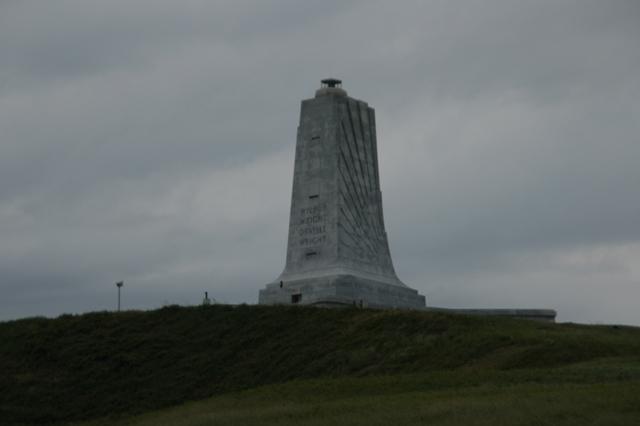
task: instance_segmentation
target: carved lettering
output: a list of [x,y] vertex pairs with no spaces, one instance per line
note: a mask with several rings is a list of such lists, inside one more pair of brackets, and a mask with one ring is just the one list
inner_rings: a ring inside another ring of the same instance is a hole
[[327,241],[326,229],[327,217],[327,203],[322,203],[317,205],[298,209],[295,222],[296,228],[295,232],[299,238],[297,240],[297,245],[301,247],[316,246],[323,244]]
[[315,206],[300,209],[300,216],[316,215],[324,213],[326,210],[326,203],[323,203],[323,204]]
[[301,236],[322,234],[326,232],[326,227],[327,226],[324,225],[320,226],[308,226],[301,228],[298,229],[298,234]]
[[321,215],[312,215],[314,216],[310,216],[302,217],[299,222],[298,225],[308,225],[320,223],[324,223],[325,219],[325,216]]
[[315,246],[321,244],[325,242],[327,238],[325,234],[320,236],[301,238],[299,241],[299,245],[302,246]]

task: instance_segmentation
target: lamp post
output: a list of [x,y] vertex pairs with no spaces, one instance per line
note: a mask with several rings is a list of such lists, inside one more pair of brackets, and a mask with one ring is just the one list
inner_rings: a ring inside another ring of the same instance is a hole
[[120,312],[121,304],[121,288],[123,285],[123,281],[119,281],[121,282],[117,282],[116,285],[118,289],[118,298],[117,311]]

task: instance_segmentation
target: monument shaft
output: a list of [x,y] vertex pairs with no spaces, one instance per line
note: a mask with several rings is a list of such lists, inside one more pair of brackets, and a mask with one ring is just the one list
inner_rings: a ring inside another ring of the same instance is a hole
[[280,277],[260,292],[260,304],[283,304],[350,305],[382,307],[421,308],[425,306],[425,298],[405,285],[397,278],[392,263],[384,225],[378,165],[374,110],[365,102],[348,97],[337,79],[323,80],[323,87],[317,91],[315,97],[302,101],[300,120],[297,137],[286,266]]

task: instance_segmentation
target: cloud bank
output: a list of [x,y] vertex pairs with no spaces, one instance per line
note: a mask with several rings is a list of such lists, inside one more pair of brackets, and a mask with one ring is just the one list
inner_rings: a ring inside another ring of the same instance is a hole
[[295,138],[300,100],[312,96],[322,77],[339,76],[349,94],[376,107],[383,201],[392,254],[399,277],[425,295],[429,305],[453,307],[538,307],[558,309],[560,321],[640,323],[636,302],[640,297],[640,73],[640,25],[640,7],[633,1],[444,2],[322,1],[73,1],[41,2],[25,0],[0,3],[0,292],[0,319],[115,308],[115,282],[124,279],[123,306],[143,310],[169,303],[198,304],[205,290],[222,303],[256,303],[258,289],[276,277],[284,265]]

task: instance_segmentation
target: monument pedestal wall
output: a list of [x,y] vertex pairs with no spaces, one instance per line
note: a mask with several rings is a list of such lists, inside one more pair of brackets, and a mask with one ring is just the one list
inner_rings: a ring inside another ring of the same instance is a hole
[[289,281],[281,286],[280,282],[269,283],[260,293],[260,304],[293,304],[323,306],[352,306],[378,308],[425,309],[425,296],[419,295],[416,290],[403,286],[391,284],[355,275],[341,274],[339,275],[326,275]]

